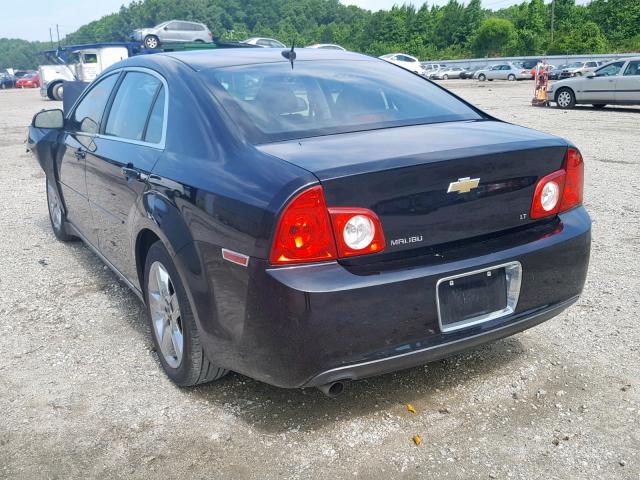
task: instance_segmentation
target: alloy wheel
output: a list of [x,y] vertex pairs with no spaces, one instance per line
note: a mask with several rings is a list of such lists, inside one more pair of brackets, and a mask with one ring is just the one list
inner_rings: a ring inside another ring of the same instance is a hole
[[566,90],[559,93],[556,100],[557,104],[563,108],[564,108],[568,107],[571,103],[572,97],[571,99],[571,94]]
[[148,299],[153,331],[160,349],[160,353],[171,368],[177,368],[181,365],[184,349],[184,340],[182,319],[176,291],[173,283],[167,270],[161,262],[157,261],[151,265],[147,281],[148,291]]

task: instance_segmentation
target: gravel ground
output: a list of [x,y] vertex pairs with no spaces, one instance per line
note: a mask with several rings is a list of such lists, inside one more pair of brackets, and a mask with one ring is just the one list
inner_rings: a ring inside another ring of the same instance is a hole
[[[445,86],[499,118],[563,136],[575,142],[586,158],[586,205],[594,220],[591,268],[585,292],[579,302],[557,318],[511,338],[427,366],[357,382],[343,396],[330,400],[317,391],[282,390],[233,374],[216,383],[193,389],[178,389],[163,374],[153,351],[143,308],[135,296],[81,243],[61,244],[54,239],[47,216],[44,175],[24,149],[25,127],[38,109],[57,106],[39,99],[37,91],[0,91],[0,316],[0,352],[4,360],[0,365],[0,478],[158,477],[221,478],[415,478],[419,477],[559,479],[580,478],[640,479],[640,311],[639,298],[640,196],[638,144],[640,109],[573,110],[541,109],[529,106],[533,83],[450,81]],[[423,440],[417,447],[412,440],[417,433]],[[416,413],[408,411],[406,403],[414,405]]]

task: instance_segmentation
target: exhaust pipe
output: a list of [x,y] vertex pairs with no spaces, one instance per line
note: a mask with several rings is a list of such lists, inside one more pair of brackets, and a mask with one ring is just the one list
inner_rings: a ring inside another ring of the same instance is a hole
[[333,398],[338,396],[344,392],[346,386],[345,382],[341,381],[332,382],[316,387],[323,393],[327,396]]

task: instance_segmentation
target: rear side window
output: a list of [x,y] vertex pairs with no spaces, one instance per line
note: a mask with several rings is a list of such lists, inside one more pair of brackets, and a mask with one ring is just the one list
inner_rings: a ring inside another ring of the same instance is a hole
[[140,72],[128,72],[119,87],[111,107],[104,132],[105,134],[122,138],[142,141],[144,136],[151,110],[159,91],[162,87],[162,82],[152,75]]
[[164,87],[161,87],[154,103],[154,105],[150,115],[144,138],[145,142],[158,143],[161,141],[163,128],[164,116],[165,94]]
[[202,73],[229,114],[244,131],[253,143],[265,143],[271,141],[389,127],[450,121],[482,119],[481,115],[469,106],[431,83],[411,73],[400,70],[387,62],[366,60],[348,61],[333,60],[329,61],[297,61],[293,70],[288,62],[269,63],[203,70]]
[[91,134],[98,133],[101,120],[108,100],[118,78],[118,74],[113,74],[99,81],[84,97],[77,106],[72,115],[70,121],[70,130]]
[[625,76],[636,76],[640,75],[640,61],[630,61],[624,73]]

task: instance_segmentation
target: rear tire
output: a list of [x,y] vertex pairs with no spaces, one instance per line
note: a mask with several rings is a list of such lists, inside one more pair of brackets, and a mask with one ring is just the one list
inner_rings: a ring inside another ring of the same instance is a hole
[[222,378],[229,371],[211,364],[206,356],[199,339],[199,334],[189,301],[181,280],[170,255],[162,243],[158,240],[150,247],[146,257],[143,285],[150,327],[154,344],[160,361],[168,377],[180,386],[191,386],[209,382]]
[[50,221],[54,235],[59,241],[64,242],[72,241],[74,237],[68,234],[66,230],[66,216],[58,192],[54,183],[48,176],[46,180],[47,201]]
[[557,108],[564,109],[570,109],[575,107],[575,95],[570,88],[562,88],[555,94],[555,100]]
[[149,35],[145,37],[143,42],[145,47],[149,49],[155,49],[159,47],[160,46],[160,42],[158,37],[154,35]]
[[448,80],[449,78],[450,77],[446,74],[442,76],[443,80]]
[[513,74],[509,74],[507,80],[510,81],[514,81],[516,80],[516,76]]

